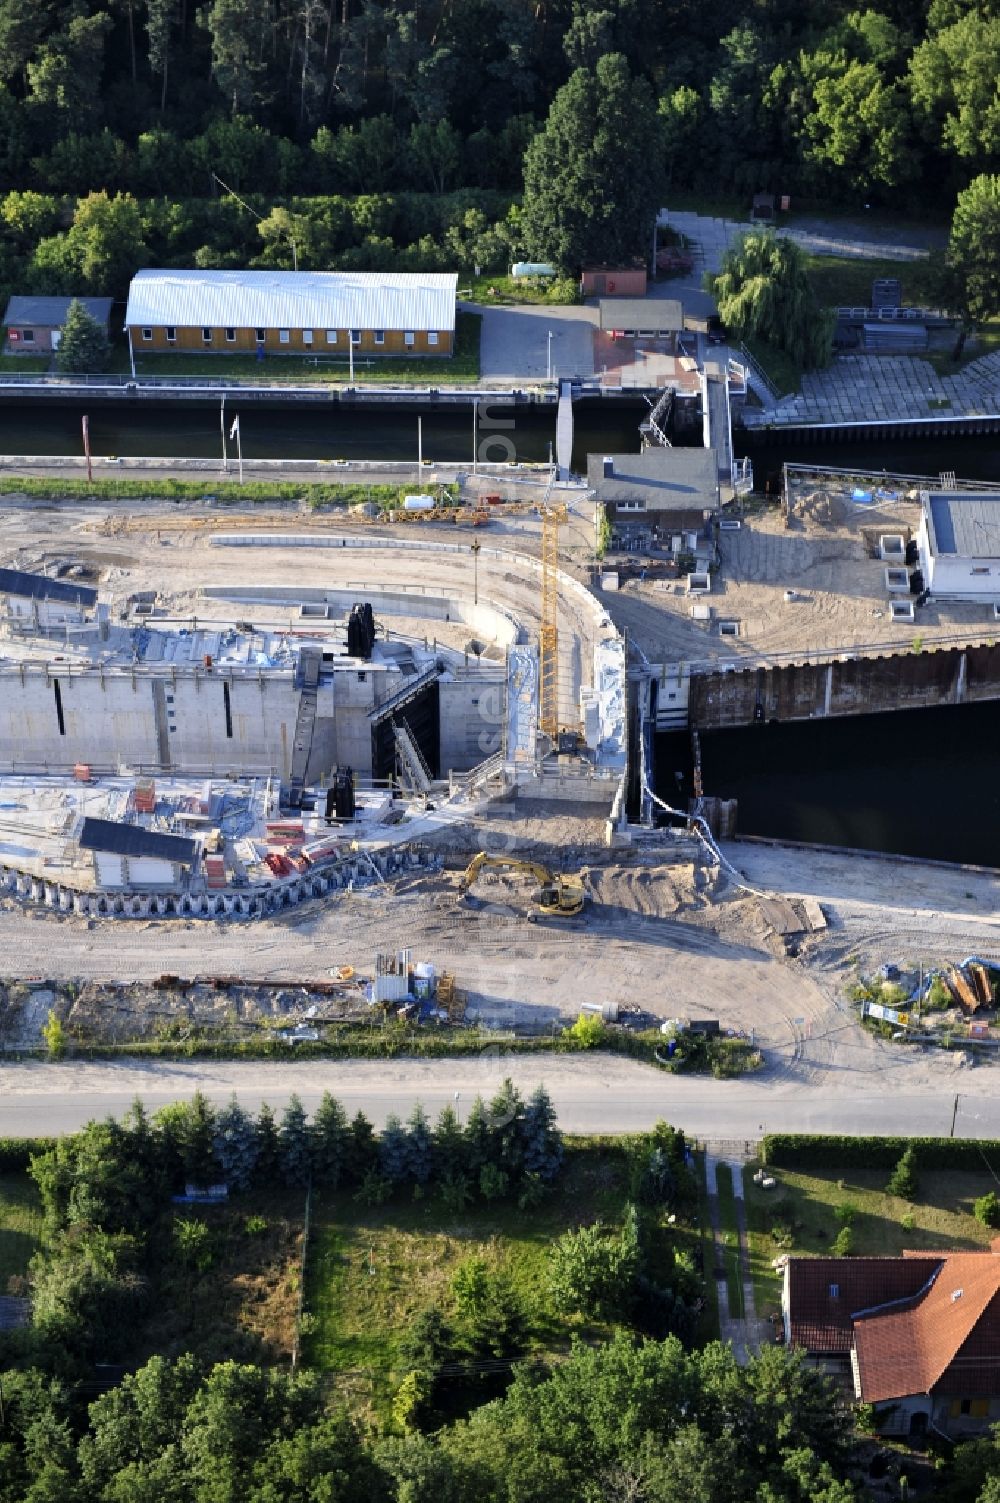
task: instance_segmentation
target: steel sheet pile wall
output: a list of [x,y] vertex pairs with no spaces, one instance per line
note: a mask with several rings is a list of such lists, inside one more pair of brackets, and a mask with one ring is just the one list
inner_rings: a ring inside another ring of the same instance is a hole
[[868,714],[903,709],[1000,699],[1000,644],[970,647],[914,650],[874,657],[858,657],[828,662],[795,664],[699,674],[690,679],[689,724],[700,729],[719,729],[772,720],[781,721]]

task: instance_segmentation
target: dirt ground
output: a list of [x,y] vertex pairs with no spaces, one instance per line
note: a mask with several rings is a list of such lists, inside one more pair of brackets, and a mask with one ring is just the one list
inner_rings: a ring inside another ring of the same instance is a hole
[[[892,597],[885,585],[885,563],[870,554],[881,531],[913,536],[919,523],[920,505],[902,500],[880,506],[852,506],[829,487],[814,486],[803,491],[787,526],[783,508],[761,509],[744,519],[741,530],[719,534],[720,568],[713,576],[711,593],[695,602],[710,607],[711,619],[698,622],[691,617],[692,601],[682,580],[629,580],[620,591],[601,595],[617,625],[626,627],[651,661],[732,659],[744,656],[809,655],[843,649],[906,651],[918,635],[925,646],[995,638],[992,610],[985,606],[930,601],[917,612],[915,622],[897,623],[890,619],[890,598],[911,599],[908,593]],[[738,637],[720,637],[719,620],[739,622]]]

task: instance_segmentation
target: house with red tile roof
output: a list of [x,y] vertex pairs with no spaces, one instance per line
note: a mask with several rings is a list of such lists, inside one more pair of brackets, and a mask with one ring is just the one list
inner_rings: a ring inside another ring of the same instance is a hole
[[995,1239],[989,1251],[906,1252],[899,1258],[789,1258],[785,1265],[782,1304],[786,1343],[804,1348],[827,1368],[850,1376],[856,1399],[873,1405],[881,1414],[880,1427],[887,1434],[922,1434],[931,1428],[955,1437],[975,1433],[1000,1419],[1000,1239]]

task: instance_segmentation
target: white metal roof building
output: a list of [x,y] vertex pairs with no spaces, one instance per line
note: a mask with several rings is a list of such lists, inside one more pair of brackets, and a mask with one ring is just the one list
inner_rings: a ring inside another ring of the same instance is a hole
[[155,327],[269,329],[455,330],[457,273],[293,272],[262,270],[142,270],[131,282],[125,321],[128,328]]

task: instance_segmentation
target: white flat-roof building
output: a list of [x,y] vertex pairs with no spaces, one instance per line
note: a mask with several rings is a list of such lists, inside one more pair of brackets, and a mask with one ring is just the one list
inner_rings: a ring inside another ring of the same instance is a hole
[[917,535],[919,560],[925,588],[938,598],[990,602],[1000,601],[1000,492],[940,492],[921,492],[921,518]]

